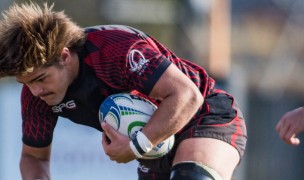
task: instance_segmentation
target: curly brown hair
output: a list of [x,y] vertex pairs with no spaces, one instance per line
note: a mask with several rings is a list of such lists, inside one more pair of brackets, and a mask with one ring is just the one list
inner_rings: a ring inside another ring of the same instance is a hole
[[19,5],[15,3],[6,11],[2,13],[3,18],[0,22],[0,77],[20,75],[27,72],[32,72],[34,68],[53,65],[58,61],[61,52],[64,47],[68,48],[72,51],[74,51],[84,43],[85,37],[83,29],[81,28],[69,18],[65,15],[63,11],[57,12],[52,11],[54,4],[50,6],[46,3],[40,6],[32,2],[28,4],[26,3]]

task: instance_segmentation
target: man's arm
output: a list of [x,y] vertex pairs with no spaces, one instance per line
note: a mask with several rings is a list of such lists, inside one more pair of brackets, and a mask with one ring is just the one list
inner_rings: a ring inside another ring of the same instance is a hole
[[153,145],[155,145],[168,138],[172,135],[176,133],[187,124],[203,103],[204,102],[204,98],[198,88],[193,82],[178,69],[175,65],[171,64],[157,82],[153,88],[149,96],[157,98],[162,100],[158,108],[154,113],[149,121],[145,126],[142,131],[146,135]]
[[[152,143],[154,145],[158,144],[177,132],[189,122],[192,117],[203,103],[204,99],[202,95],[195,84],[180,71],[175,65],[171,64],[157,82],[151,91],[150,96],[162,100],[158,108],[153,114],[149,121],[142,130],[142,131]],[[104,150],[111,160],[121,163],[129,162],[135,158],[134,154],[129,147],[129,141],[127,137],[121,135],[108,125],[106,123],[102,123],[102,128],[111,140],[111,143],[107,142],[104,134],[102,142]]]
[[284,114],[278,123],[276,127],[276,129],[281,139],[286,143],[292,145],[298,145],[300,144],[300,140],[296,137],[297,134],[303,132],[304,130],[304,108],[302,107],[298,107],[300,108],[295,109]]
[[44,180],[51,179],[50,176],[50,163],[51,145],[41,148],[36,148],[28,146],[24,144],[23,144],[21,157],[20,164],[20,169],[22,177],[23,180],[37,180],[35,179]]

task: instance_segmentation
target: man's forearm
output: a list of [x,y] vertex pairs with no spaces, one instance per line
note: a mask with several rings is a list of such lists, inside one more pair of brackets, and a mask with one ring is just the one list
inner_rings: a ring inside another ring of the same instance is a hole
[[50,163],[51,162],[47,161],[40,160],[32,156],[28,155],[23,155],[20,162],[20,169],[22,177],[23,180],[37,180],[35,179],[43,180],[47,180],[51,179],[50,176]]

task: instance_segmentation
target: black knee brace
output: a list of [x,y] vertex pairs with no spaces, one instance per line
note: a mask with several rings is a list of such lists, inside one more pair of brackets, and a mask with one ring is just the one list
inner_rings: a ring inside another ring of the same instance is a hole
[[205,169],[204,166],[202,166],[194,162],[184,162],[176,164],[172,167],[170,176],[170,180],[217,180],[217,178],[213,176],[209,169]]

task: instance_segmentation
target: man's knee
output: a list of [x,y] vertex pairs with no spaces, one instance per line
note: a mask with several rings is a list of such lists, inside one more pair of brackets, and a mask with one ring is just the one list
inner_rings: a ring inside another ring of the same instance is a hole
[[171,170],[170,180],[222,180],[222,178],[216,171],[211,168],[201,164],[194,162],[182,162],[173,166]]

